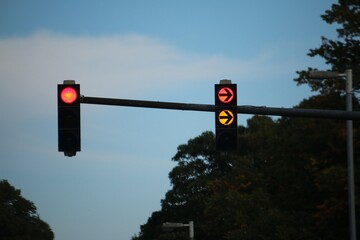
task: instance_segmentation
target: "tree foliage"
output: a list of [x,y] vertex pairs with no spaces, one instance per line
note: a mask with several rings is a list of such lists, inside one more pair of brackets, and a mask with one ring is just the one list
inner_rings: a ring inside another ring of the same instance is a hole
[[[166,194],[160,210],[153,213],[146,224],[142,225],[140,234],[134,240],[169,239],[187,239],[186,228],[175,232],[165,232],[160,228],[163,222],[182,222],[195,221],[195,238],[199,240],[248,240],[288,240],[348,239],[349,235],[346,136],[346,125],[344,121],[325,119],[281,118],[276,120],[263,116],[255,116],[248,120],[247,126],[238,126],[238,138],[239,148],[236,152],[224,153],[214,151],[215,137],[212,132],[206,132],[178,147],[177,152],[173,158],[177,165],[169,174],[172,187]],[[323,58],[333,71],[343,72],[350,67],[353,71],[354,87],[357,91],[360,87],[359,75],[360,69],[360,2],[356,0],[339,0],[339,4],[334,4],[321,18],[329,24],[337,23],[338,40],[332,40],[322,37],[322,45],[318,48],[310,50],[309,57],[319,56]],[[295,81],[299,84],[308,84],[318,95],[305,99],[296,107],[301,108],[330,109],[345,109],[344,80],[330,79],[319,82],[307,78],[306,71],[299,71],[299,76]],[[360,146],[360,123],[354,122],[354,138],[355,186],[360,185],[358,176],[360,155],[357,151]],[[353,107],[356,112],[360,109],[359,101],[354,97]],[[356,196],[356,214],[360,217],[360,203]],[[360,196],[359,188],[355,187],[355,195]],[[360,229],[359,219],[356,228]]]
[[[360,69],[359,65],[360,61],[360,4],[358,0],[339,0],[339,4],[333,4],[330,10],[327,10],[324,15],[321,16],[323,20],[329,24],[336,24],[339,28],[337,29],[338,39],[334,40],[329,39],[324,36],[322,38],[322,43],[319,48],[311,49],[308,54],[311,58],[317,56],[323,58],[327,64],[331,67],[330,71],[335,71],[343,74],[348,69],[353,69],[353,86],[355,91],[360,89],[360,82],[359,78],[360,74]],[[338,79],[327,79],[323,81],[312,80],[307,77],[307,71],[299,71],[299,77],[295,81],[299,84],[307,84],[315,91],[319,91],[322,93],[326,93],[334,91],[344,91],[344,82]],[[313,70],[311,67],[307,70]]]
[[[187,239],[187,229],[174,232],[165,232],[160,228],[163,222],[195,222],[195,231],[196,239],[212,240],[225,239],[335,239],[345,239],[348,234],[346,148],[345,125],[342,121],[310,119],[297,119],[283,118],[275,121],[268,117],[255,116],[248,120],[248,126],[238,128],[239,151],[231,154],[214,152],[214,133],[206,132],[180,146],[173,160],[179,163],[169,174],[173,188],[166,193],[161,210],[153,213],[146,224],[141,227],[140,235],[136,239],[142,240],[159,239]],[[299,107],[317,104],[321,105],[325,103],[312,98],[301,103]],[[355,145],[360,147],[358,127],[355,131]],[[325,100],[332,103],[332,97]]]
[[0,183],[0,239],[5,240],[50,240],[54,239],[54,235],[48,224],[41,220],[36,210],[37,210],[34,204],[21,196],[21,191],[12,186],[5,180],[1,180]]

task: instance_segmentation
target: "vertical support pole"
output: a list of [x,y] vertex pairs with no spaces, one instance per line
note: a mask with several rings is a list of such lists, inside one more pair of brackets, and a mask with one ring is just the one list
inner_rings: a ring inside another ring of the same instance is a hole
[[[350,235],[350,240],[356,240],[356,223],[355,202],[355,194],[354,175],[354,171],[353,148],[353,120],[347,120],[347,147],[348,181],[348,191],[349,213]],[[352,69],[347,69],[346,72],[346,111],[352,111]]]
[[194,222],[193,221],[189,221],[189,234],[190,240],[194,240]]

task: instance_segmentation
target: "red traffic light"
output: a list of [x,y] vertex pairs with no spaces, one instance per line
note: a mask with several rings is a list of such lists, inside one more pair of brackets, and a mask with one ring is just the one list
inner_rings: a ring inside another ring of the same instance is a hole
[[58,123],[58,149],[60,152],[64,152],[65,156],[75,156],[77,151],[78,153],[81,148],[80,121],[80,84],[70,83],[72,84],[66,83],[68,84],[58,84]]
[[225,103],[230,103],[234,98],[234,91],[229,87],[225,87],[221,88],[218,92],[218,98],[221,102],[227,104]]
[[65,103],[70,104],[74,103],[77,100],[78,96],[77,91],[73,88],[71,87],[67,87],[63,89],[60,94],[61,100]]

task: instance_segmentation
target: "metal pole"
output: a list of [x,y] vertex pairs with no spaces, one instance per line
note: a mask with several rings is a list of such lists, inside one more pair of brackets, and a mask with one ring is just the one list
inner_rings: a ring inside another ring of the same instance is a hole
[[[237,113],[242,114],[253,114],[266,115],[281,116],[296,117],[319,118],[335,119],[344,120],[350,119],[355,120],[360,120],[360,112],[352,112],[337,110],[310,109],[290,108],[278,108],[262,106],[254,106],[245,105],[241,106],[237,106]],[[116,106],[139,107],[178,110],[213,112],[215,111],[215,105],[205,104],[178,103],[172,102],[146,101],[142,100],[118,99],[94,97],[81,96],[80,100],[82,104],[94,104]]]
[[189,234],[190,240],[194,240],[194,222],[193,221],[189,221]]
[[[353,120],[347,120],[347,153],[348,175],[348,192],[349,212],[350,234],[350,240],[356,240],[356,224],[355,201],[355,194],[354,175],[354,171],[353,148]],[[346,70],[346,111],[352,111],[352,70]]]

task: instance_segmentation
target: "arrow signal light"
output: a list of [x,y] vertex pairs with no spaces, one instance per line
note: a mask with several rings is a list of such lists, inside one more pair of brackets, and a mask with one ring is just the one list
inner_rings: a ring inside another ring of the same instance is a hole
[[234,115],[232,111],[228,110],[224,110],[220,112],[218,118],[220,123],[224,125],[230,125],[234,120]]
[[234,93],[232,89],[228,87],[223,87],[225,88],[221,88],[218,92],[218,99],[223,103],[229,103],[233,100],[234,96]]
[[237,85],[228,82],[220,81],[220,84],[215,84],[215,108],[216,148],[217,151],[230,151],[237,150]]

